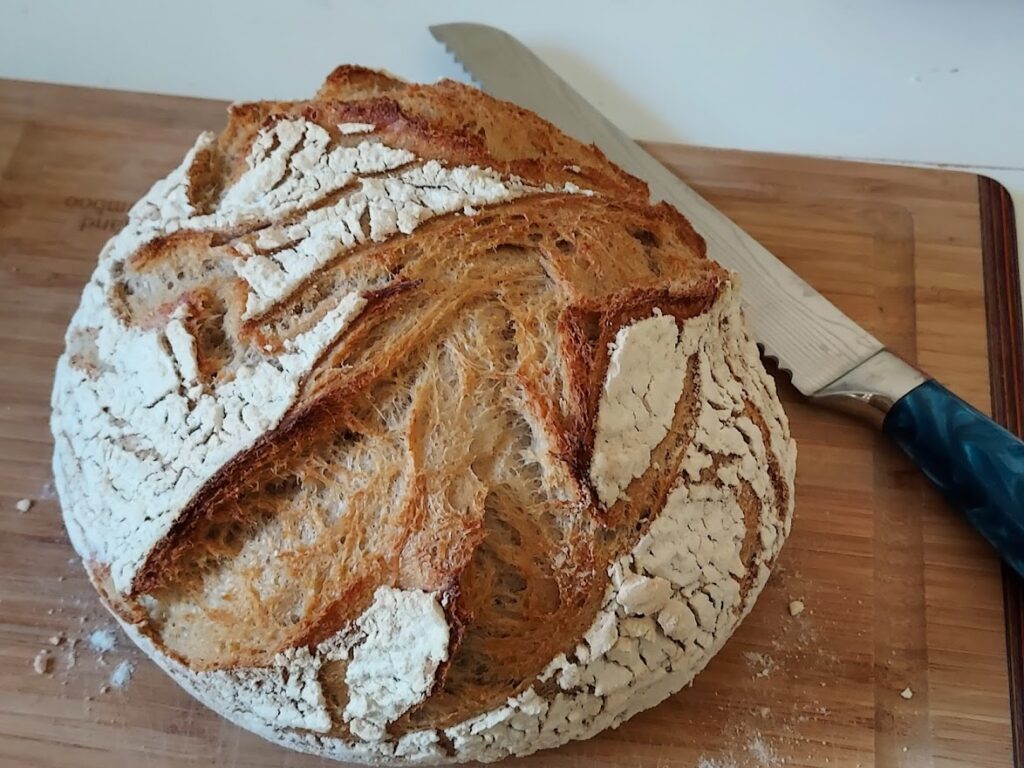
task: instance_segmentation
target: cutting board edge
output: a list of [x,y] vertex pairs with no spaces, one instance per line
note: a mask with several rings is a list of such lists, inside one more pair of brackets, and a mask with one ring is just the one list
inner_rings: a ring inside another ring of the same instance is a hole
[[[988,336],[991,396],[993,417],[1017,435],[1024,436],[1024,326],[1022,321],[1020,272],[1013,200],[1006,188],[996,180],[984,175],[978,175],[986,318]],[[1024,766],[1024,579],[1004,565],[1003,580],[1011,725],[1015,767]]]

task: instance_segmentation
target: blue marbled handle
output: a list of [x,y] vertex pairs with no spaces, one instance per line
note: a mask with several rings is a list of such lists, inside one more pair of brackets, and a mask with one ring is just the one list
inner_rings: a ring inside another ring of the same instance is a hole
[[1004,560],[1024,576],[1024,442],[964,402],[935,381],[930,380],[914,389],[894,404],[887,415],[883,425],[884,432],[906,452],[953,506],[960,510],[974,526],[995,548]]

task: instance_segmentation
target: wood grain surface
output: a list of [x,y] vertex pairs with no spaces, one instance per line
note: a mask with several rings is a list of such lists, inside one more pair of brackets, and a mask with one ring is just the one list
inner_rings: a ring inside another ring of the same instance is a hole
[[[744,766],[1006,766],[1013,760],[1001,569],[986,547],[886,440],[855,422],[809,406],[783,381],[782,390],[800,449],[795,523],[776,572],[751,615],[691,688],[594,740],[517,761],[515,765],[737,768]],[[103,768],[110,766],[314,766],[323,762],[270,745],[206,712],[118,635],[116,648],[101,654],[89,645],[90,634],[111,626],[66,541],[51,483],[48,397],[63,331],[103,242],[121,227],[129,204],[176,164],[199,131],[223,124],[222,103],[0,81],[0,526],[0,766]],[[886,344],[941,378],[949,387],[984,411],[990,408],[990,340],[987,325],[978,178],[966,174],[656,145],[655,153]],[[107,689],[114,667],[127,660],[135,669],[126,687]],[[43,648],[53,657],[49,674],[36,674],[32,661]],[[787,605],[802,599],[806,612],[790,617]],[[35,501],[26,514],[14,509],[22,497]]]

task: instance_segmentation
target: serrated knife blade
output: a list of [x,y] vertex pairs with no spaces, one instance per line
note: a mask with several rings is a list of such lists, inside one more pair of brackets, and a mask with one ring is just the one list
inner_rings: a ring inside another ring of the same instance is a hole
[[679,209],[706,240],[709,256],[742,276],[742,293],[746,316],[766,354],[776,358],[783,369],[790,370],[795,387],[818,403],[854,413],[880,427],[908,456],[1018,573],[1024,576],[1024,442],[895,355],[610,122],[521,43],[501,30],[477,24],[444,24],[430,29],[488,94],[529,108],[579,140],[596,145],[611,161],[648,183],[653,200],[665,200]]
[[613,162],[648,183],[653,200],[666,200],[680,210],[707,242],[708,256],[741,275],[744,309],[755,336],[767,355],[776,358],[782,368],[791,372],[794,385],[806,395],[812,395],[879,352],[884,345],[864,330],[732,221],[693,190],[600,113],[524,45],[502,30],[479,24],[457,23],[432,26],[429,31],[448,49],[486,93],[530,109],[580,141],[594,144]]

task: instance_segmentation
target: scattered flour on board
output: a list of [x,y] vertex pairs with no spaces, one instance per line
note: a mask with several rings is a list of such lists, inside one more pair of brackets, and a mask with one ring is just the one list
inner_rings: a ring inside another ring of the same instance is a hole
[[758,730],[742,727],[733,731],[728,740],[735,748],[725,750],[725,755],[714,757],[703,755],[699,758],[696,768],[781,768],[786,762],[785,758],[779,755],[773,746]]
[[760,678],[765,678],[772,674],[777,668],[777,664],[773,658],[769,655],[764,653],[748,651],[743,654],[747,664],[748,669],[752,672],[755,679]]
[[755,760],[758,766],[763,766],[766,768],[778,766],[783,762],[769,743],[764,739],[760,733],[755,731],[751,737],[747,744],[747,750]]
[[703,756],[698,760],[697,768],[736,768],[736,764],[731,761],[716,760]]
[[131,680],[135,670],[135,666],[131,661],[123,660],[113,670],[110,677],[110,685],[120,689],[126,687]]
[[94,631],[90,634],[88,641],[93,650],[101,654],[113,650],[117,644],[117,637],[113,628],[102,628]]

